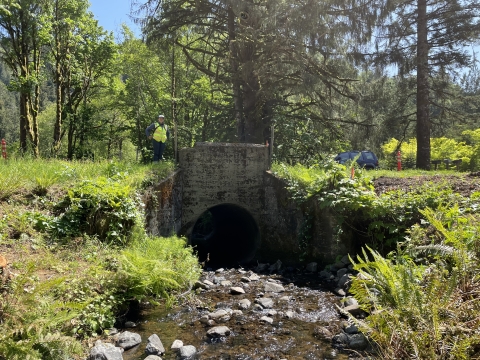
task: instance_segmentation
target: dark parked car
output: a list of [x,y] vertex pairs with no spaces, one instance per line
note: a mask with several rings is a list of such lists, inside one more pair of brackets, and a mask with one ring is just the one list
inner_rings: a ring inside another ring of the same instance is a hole
[[349,151],[347,152],[343,152],[337,155],[334,160],[341,164],[345,164],[348,160],[352,160],[357,157],[356,161],[360,167],[364,167],[365,169],[372,170],[378,168],[379,164],[377,156],[373,152],[369,151]]

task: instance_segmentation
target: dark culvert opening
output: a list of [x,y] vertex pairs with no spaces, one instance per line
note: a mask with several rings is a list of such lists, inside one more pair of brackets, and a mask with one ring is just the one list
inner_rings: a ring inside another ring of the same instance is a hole
[[200,216],[194,225],[191,236],[191,244],[197,252],[200,262],[205,262],[205,267],[221,267],[234,266],[246,264],[253,259],[260,239],[260,235],[258,227],[255,221],[249,212],[241,207],[231,204],[221,204],[213,207],[209,209]]

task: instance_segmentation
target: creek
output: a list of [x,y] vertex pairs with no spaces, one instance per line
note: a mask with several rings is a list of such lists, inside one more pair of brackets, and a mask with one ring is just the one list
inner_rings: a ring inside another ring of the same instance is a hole
[[[136,327],[128,330],[140,334],[143,342],[134,348],[124,352],[123,360],[142,360],[146,358],[145,347],[149,336],[155,333],[159,336],[166,350],[161,359],[168,360],[179,359],[178,354],[170,348],[175,339],[181,340],[184,345],[193,345],[197,351],[195,359],[213,359],[230,360],[333,359],[340,360],[349,359],[348,355],[332,347],[331,337],[341,330],[342,321],[335,305],[340,305],[340,298],[321,286],[318,275],[305,273],[294,269],[276,274],[238,268],[203,271],[200,287],[194,291],[195,295],[188,295],[180,305],[168,309],[163,306],[142,309],[135,321]],[[206,332],[216,325],[229,327],[230,335],[210,337]],[[246,293],[238,293],[239,288]]]

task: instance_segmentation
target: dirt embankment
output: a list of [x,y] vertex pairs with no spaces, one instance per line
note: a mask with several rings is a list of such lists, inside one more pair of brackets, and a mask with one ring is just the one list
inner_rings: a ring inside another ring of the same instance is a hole
[[376,194],[381,194],[392,190],[413,191],[417,190],[422,185],[428,183],[434,183],[442,186],[449,187],[455,192],[467,197],[469,197],[473,192],[480,191],[480,172],[473,173],[456,175],[430,175],[401,178],[387,177],[382,176],[373,180]]

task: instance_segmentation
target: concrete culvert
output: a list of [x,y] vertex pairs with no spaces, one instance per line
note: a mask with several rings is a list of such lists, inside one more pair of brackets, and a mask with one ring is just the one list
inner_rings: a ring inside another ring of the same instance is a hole
[[190,242],[197,252],[200,261],[203,262],[208,258],[205,266],[210,267],[233,266],[245,264],[249,262],[253,259],[260,240],[260,235],[258,227],[255,221],[249,212],[241,207],[231,204],[223,204],[212,207],[205,212],[197,219],[191,234]]

